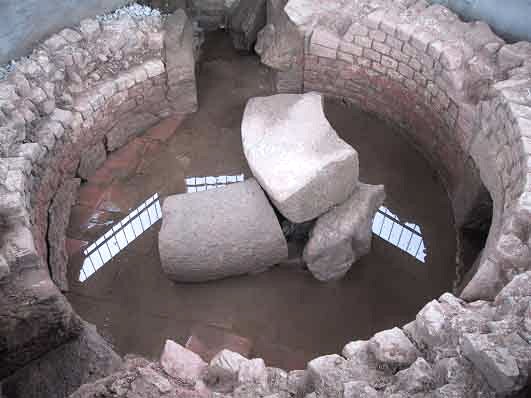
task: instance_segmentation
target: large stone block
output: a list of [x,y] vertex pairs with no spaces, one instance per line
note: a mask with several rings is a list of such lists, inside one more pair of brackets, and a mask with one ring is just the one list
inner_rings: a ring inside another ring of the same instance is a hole
[[266,97],[252,98],[248,103],[245,110],[242,125],[242,136],[244,152],[252,172],[265,190],[279,211],[292,222],[299,223],[316,218],[337,204],[342,203],[350,197],[358,183],[359,164],[357,152],[349,145],[340,139],[324,115],[322,95],[312,92],[305,94],[283,94]]
[[245,182],[207,191],[177,195],[166,198],[163,205],[163,223],[159,236],[159,249],[163,269],[170,278],[176,281],[195,282],[217,279],[235,275],[259,272],[287,258],[287,245],[274,211],[256,180],[252,179]]
[[360,184],[351,197],[344,203],[334,208],[319,218],[310,235],[310,239],[305,248],[303,256],[305,261],[313,275],[318,279],[324,281],[339,279],[345,275],[355,261],[370,251],[372,235],[372,221],[377,210],[383,203],[385,196],[384,186],[378,185]]

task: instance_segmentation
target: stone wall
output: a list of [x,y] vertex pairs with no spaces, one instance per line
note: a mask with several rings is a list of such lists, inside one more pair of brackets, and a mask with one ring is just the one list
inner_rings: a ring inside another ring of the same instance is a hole
[[[300,86],[305,91],[316,90],[335,97],[340,97],[403,127],[408,137],[426,156],[439,172],[453,205],[456,225],[461,225],[478,200],[484,183],[493,200],[493,220],[486,247],[482,253],[476,273],[462,295],[468,299],[493,299],[502,286],[531,266],[527,229],[530,221],[522,221],[529,210],[528,160],[531,154],[527,137],[530,133],[531,105],[531,43],[524,42],[508,45],[481,22],[465,23],[450,11],[439,5],[429,6],[426,1],[353,1],[347,0],[328,2],[289,0],[270,0],[271,8],[281,9],[277,16],[271,16],[257,46],[264,62],[277,70],[277,89]],[[292,48],[277,50],[289,43]],[[293,25],[299,37],[293,34]]]
[[83,19],[108,12],[126,4],[130,0],[85,0],[81,2],[74,2],[67,0],[30,0],[12,1],[6,0],[0,2],[0,13],[2,20],[0,27],[0,65],[31,52],[36,43],[53,33],[63,28],[77,24]]
[[[50,205],[61,184],[77,175],[80,160],[84,159],[81,174],[90,174],[91,156],[90,151],[114,151],[148,127],[170,114],[188,114],[196,109],[194,58],[188,19],[182,10],[177,11],[169,27],[157,11],[136,6],[120,10],[103,18],[83,20],[79,26],[62,30],[39,45],[30,56],[17,62],[15,67],[0,84],[0,337],[0,379],[76,337],[84,330],[83,324],[51,280],[49,275],[47,237],[49,220],[63,220],[54,216],[54,210],[62,207],[56,202],[49,215]],[[179,69],[166,70],[174,63],[166,55],[165,42],[182,43],[172,47],[172,55],[189,61]],[[62,241],[58,235],[65,229],[55,224],[50,238],[59,245]]]

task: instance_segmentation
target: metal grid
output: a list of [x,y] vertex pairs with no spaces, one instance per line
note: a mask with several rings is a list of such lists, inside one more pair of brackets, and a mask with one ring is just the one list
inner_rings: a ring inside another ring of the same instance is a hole
[[426,251],[422,236],[420,226],[410,223],[401,223],[398,217],[383,205],[377,212],[374,218],[372,228],[373,233],[424,263],[425,263]]
[[190,177],[186,178],[187,192],[197,192],[209,190],[235,183],[244,181],[244,173],[239,175],[229,175],[217,176],[195,177]]
[[99,269],[119,253],[128,245],[159,220],[162,218],[160,202],[158,193],[156,193],[131,212],[123,219],[116,223],[113,227],[84,250],[85,258],[79,276],[79,281],[84,282]]

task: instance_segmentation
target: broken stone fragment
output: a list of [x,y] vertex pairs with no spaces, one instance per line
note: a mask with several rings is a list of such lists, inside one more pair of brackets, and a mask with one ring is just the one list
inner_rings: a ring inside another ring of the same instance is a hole
[[162,267],[170,279],[177,281],[192,282],[207,281],[237,275],[260,272],[288,258],[287,245],[274,211],[261,188],[253,178],[243,182],[207,191],[169,196],[164,202],[162,210],[163,222],[159,235],[159,245]]
[[378,398],[379,396],[378,392],[373,388],[365,381],[356,381],[352,382],[344,383],[344,389],[343,398]]
[[376,333],[369,341],[369,349],[375,357],[377,361],[384,365],[387,365],[394,368],[404,368],[410,366],[420,354],[401,329],[395,327],[395,328]]
[[304,250],[303,258],[312,274],[321,281],[337,280],[343,277],[355,261],[370,251],[372,235],[372,221],[377,210],[383,203],[385,196],[384,186],[380,185],[372,185],[360,183],[358,187],[346,202],[334,208],[319,218],[310,234],[310,238]]
[[316,218],[334,206],[347,200],[353,192],[358,183],[358,156],[356,151],[338,136],[324,115],[322,97],[319,93],[312,92],[305,94],[283,94],[253,98],[248,101],[242,121],[242,139],[245,156],[254,175],[279,211],[292,222],[299,223]]
[[238,50],[250,51],[257,39],[258,32],[263,28],[266,23],[266,0],[241,0],[230,17],[230,24],[229,29],[234,47]]
[[211,361],[208,367],[206,378],[207,384],[217,391],[225,392],[230,391],[238,384],[239,373],[242,366],[250,360],[237,353],[224,349],[217,354]]
[[182,380],[187,383],[194,385],[202,376],[206,369],[207,365],[198,355],[188,350],[172,340],[166,340],[163,352],[160,361],[162,367],[167,374],[175,378]]
[[266,366],[264,361],[260,358],[257,358],[241,362],[238,374],[238,383],[241,385],[248,385],[253,386],[256,390],[267,391],[268,387],[268,375]]

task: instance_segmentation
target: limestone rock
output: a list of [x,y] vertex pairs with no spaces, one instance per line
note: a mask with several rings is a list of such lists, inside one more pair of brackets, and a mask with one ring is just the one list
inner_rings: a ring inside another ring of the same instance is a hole
[[395,327],[395,328],[376,333],[369,341],[369,349],[374,355],[377,361],[388,366],[402,368],[406,367],[412,364],[420,354],[417,350],[406,336],[401,329]]
[[61,291],[68,291],[68,280],[67,276],[68,258],[66,247],[66,232],[70,218],[71,208],[75,202],[81,181],[78,179],[71,179],[66,181],[60,186],[53,199],[49,209],[49,227],[48,232],[49,262],[52,278]]
[[206,369],[207,365],[198,355],[171,340],[166,340],[163,352],[160,361],[162,367],[167,374],[173,377],[184,381],[193,385],[201,378],[203,373]]
[[93,382],[100,378],[105,377],[118,370],[122,363],[121,358],[115,353],[111,347],[97,332],[95,326],[85,323],[81,334],[75,339],[47,353],[16,372],[2,382],[2,390],[6,397],[14,397],[35,398],[53,396],[67,397],[83,384]]
[[396,391],[404,391],[410,394],[425,392],[432,390],[435,386],[435,379],[432,367],[422,358],[417,358],[417,360],[408,368],[398,372],[396,375],[397,380],[396,385]]
[[369,342],[364,340],[357,341],[351,342],[344,347],[341,354],[351,362],[361,364],[368,364],[371,360],[371,353],[369,349]]
[[518,379],[520,375],[520,371],[516,360],[506,347],[497,344],[496,340],[493,335],[477,334],[465,334],[463,337],[463,354],[476,366],[477,370],[483,374],[490,386],[500,394],[508,394],[516,390],[518,386]]
[[305,247],[303,257],[309,269],[316,278],[323,281],[335,280],[343,277],[355,261],[370,251],[372,235],[372,221],[375,213],[384,201],[385,193],[383,186],[379,185],[360,184],[349,199],[344,203],[334,208],[319,218],[310,234],[310,239]]
[[262,358],[257,358],[241,362],[238,374],[238,384],[252,384],[257,385],[261,387],[265,390],[268,386],[268,375],[265,363]]
[[280,212],[292,222],[299,223],[318,217],[335,205],[344,202],[353,193],[358,181],[358,154],[352,147],[339,138],[326,118],[323,111],[323,100],[320,94],[313,92],[302,95],[292,94],[283,94],[249,99],[245,109],[242,125],[242,137],[244,152],[252,172]]
[[98,168],[102,166],[105,161],[107,156],[106,151],[104,144],[100,141],[92,146],[82,153],[80,164],[78,170],[78,175],[86,181]]
[[225,349],[219,352],[211,361],[208,367],[207,376],[207,385],[210,385],[218,391],[231,391],[238,382],[239,373],[242,365],[249,361],[248,359],[237,353]]
[[261,272],[287,258],[287,245],[276,216],[264,193],[253,178],[244,182],[207,191],[170,196],[163,203],[163,222],[159,237],[159,249],[163,269],[172,280],[196,282],[249,273]]
[[366,382],[362,381],[351,382],[345,383],[344,388],[343,398],[378,398],[379,396],[378,392],[373,388]]
[[266,0],[240,0],[239,4],[237,5],[230,18],[229,30],[231,35],[234,47],[239,50],[250,51],[252,47],[255,43],[257,38],[258,32],[263,28],[266,23]]
[[7,262],[3,255],[0,255],[0,280],[1,280],[9,274],[10,270],[9,264]]
[[335,354],[315,358],[308,363],[308,374],[315,389],[315,392],[318,397],[335,398],[343,396],[344,387],[344,383],[351,381],[350,373],[347,367],[347,361],[343,358]]

